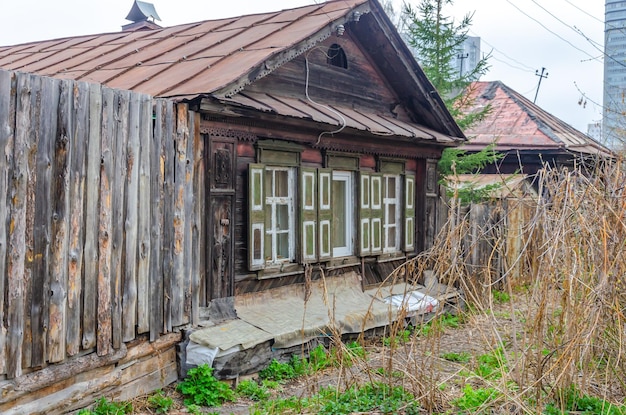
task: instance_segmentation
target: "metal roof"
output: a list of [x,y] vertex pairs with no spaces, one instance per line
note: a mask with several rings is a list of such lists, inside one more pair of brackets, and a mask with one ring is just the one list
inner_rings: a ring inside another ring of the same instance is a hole
[[330,0],[323,3],[279,11],[179,25],[174,27],[73,37],[0,47],[0,68],[81,81],[100,83],[112,88],[137,91],[154,96],[182,100],[208,98],[243,107],[330,124],[337,124],[340,117],[304,102],[270,95],[243,94],[245,87],[309,50],[333,34],[339,25],[352,25],[353,32],[392,85],[413,122],[399,121],[390,114],[374,114],[370,111],[360,112],[354,108],[336,107],[349,127],[379,135],[394,135],[411,138],[433,139],[436,144],[453,145],[464,140],[463,134],[391,23],[377,0]]
[[464,145],[465,149],[471,150],[483,148],[489,144],[494,143],[496,151],[520,150],[553,151],[564,151],[592,155],[611,156],[611,151],[590,137],[549,113],[520,94],[499,81],[491,82],[474,82],[469,89],[470,94],[474,99],[472,107],[467,112],[479,111],[489,105],[491,109],[487,116],[480,122],[465,131],[469,141]]
[[283,62],[289,59],[277,55],[289,50],[290,54],[298,53],[297,48],[301,42],[310,42],[300,48],[312,47],[316,35],[323,36],[320,32],[346,15],[358,6],[367,4],[368,0],[339,0],[282,11],[200,22],[147,31],[111,33],[58,39],[0,48],[0,67],[54,77],[101,83],[113,88],[133,90],[154,96],[191,98],[199,95],[212,93],[242,79],[244,85],[249,74],[273,58]]

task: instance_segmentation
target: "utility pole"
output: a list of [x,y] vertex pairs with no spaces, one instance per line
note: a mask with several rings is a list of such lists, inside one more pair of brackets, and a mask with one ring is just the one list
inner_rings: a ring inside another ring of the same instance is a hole
[[547,73],[546,71],[544,76],[545,67],[542,67],[541,72],[541,74],[540,75],[538,70],[536,70],[535,75],[539,77],[538,85],[533,103],[536,103],[537,96],[538,94],[542,79],[548,77],[548,71]]
[[459,78],[462,78],[463,74],[464,59],[467,59],[469,56],[468,52],[464,54],[458,54],[456,58],[460,60],[460,73]]

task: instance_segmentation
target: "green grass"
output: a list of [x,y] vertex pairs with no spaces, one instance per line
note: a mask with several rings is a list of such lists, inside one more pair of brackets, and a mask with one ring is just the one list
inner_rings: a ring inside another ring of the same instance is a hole
[[132,404],[129,402],[113,402],[108,400],[104,397],[97,400],[92,409],[81,409],[78,413],[78,415],[122,415],[131,413],[133,410]]
[[441,356],[444,359],[449,361],[462,363],[466,363],[470,361],[471,357],[470,353],[466,352],[457,353],[455,352],[450,352],[448,353],[442,353]]

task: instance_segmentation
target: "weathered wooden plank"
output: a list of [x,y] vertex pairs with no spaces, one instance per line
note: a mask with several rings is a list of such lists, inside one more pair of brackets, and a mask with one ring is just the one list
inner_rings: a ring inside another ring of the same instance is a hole
[[26,194],[26,217],[25,240],[26,249],[25,268],[23,278],[23,285],[24,289],[23,293],[25,309],[24,314],[23,329],[24,335],[22,349],[22,367],[30,367],[31,363],[33,332],[31,316],[32,312],[31,308],[33,291],[32,278],[34,235],[33,237],[35,210],[36,164],[37,152],[40,130],[42,95],[41,87],[42,81],[42,77],[32,77],[30,91],[31,109],[29,145],[27,164],[28,176]]
[[[193,231],[194,195],[194,171],[195,165],[194,154],[194,147],[195,143],[194,130],[195,117],[193,112],[187,110],[187,124],[186,128],[187,132],[187,144],[185,162],[184,189],[184,215],[185,219],[184,236],[184,267],[185,289],[183,315],[185,323],[189,323],[193,320],[192,315],[193,288],[199,286],[197,281],[198,275],[192,272],[194,259],[192,255]],[[184,108],[187,109],[187,104]]]
[[0,294],[0,340],[0,374],[4,374],[6,370],[7,357],[6,350],[6,335],[7,329],[5,323],[5,289],[7,285],[6,276],[7,262],[7,238],[8,202],[9,186],[8,179],[11,175],[11,165],[15,127],[16,99],[16,75],[12,72],[0,70]]
[[65,359],[65,334],[68,275],[67,276],[68,262],[67,254],[69,239],[69,166],[71,157],[70,150],[71,143],[74,139],[72,130],[73,102],[73,82],[65,81],[61,83],[57,128],[54,146],[53,166],[52,171],[53,178],[52,183],[52,213],[50,259],[50,302],[48,340],[48,357],[50,362],[59,362]]
[[0,404],[2,404],[14,401],[21,397],[47,387],[55,383],[62,382],[78,374],[89,371],[118,362],[127,355],[127,350],[125,346],[115,352],[102,357],[98,356],[94,353],[82,356],[76,356],[62,363],[55,365],[51,365],[39,370],[26,374],[15,380],[0,382]]
[[116,125],[113,150],[113,163],[112,190],[112,203],[111,207],[112,215],[112,235],[111,267],[112,291],[111,299],[112,311],[112,343],[114,349],[118,349],[122,343],[122,293],[124,238],[125,204],[124,205],[126,173],[126,149],[128,137],[129,107],[130,91],[115,91],[116,100],[115,109],[115,115]]
[[155,342],[163,331],[164,321],[164,310],[163,305],[164,301],[163,280],[162,241],[163,188],[162,143],[165,126],[166,102],[158,98],[155,102],[155,125],[150,150],[151,189],[150,224],[150,309],[150,340]]
[[82,324],[82,348],[89,349],[96,345],[96,320],[98,284],[98,256],[99,216],[100,165],[101,160],[102,102],[102,93],[101,86],[96,84],[89,84],[89,127],[87,145],[87,153],[85,209],[84,278]]
[[102,88],[102,112],[100,156],[100,191],[98,249],[97,311],[97,352],[100,356],[108,354],[111,350],[112,326],[111,317],[111,284],[112,218],[112,195],[113,161],[112,146],[114,142],[114,129],[116,121],[114,117],[115,96],[114,91],[108,88]]
[[204,178],[205,173],[204,152],[204,142],[200,130],[200,116],[196,114],[191,118],[194,122],[190,122],[190,135],[193,139],[193,160],[194,167],[193,178],[193,196],[194,194],[192,213],[192,228],[191,232],[192,238],[192,245],[190,253],[192,262],[191,266],[192,286],[192,324],[197,325],[200,320],[200,307],[206,306],[206,297],[203,295],[202,284],[205,278],[205,273],[203,264],[205,243],[203,228],[203,217],[205,198],[204,187],[205,183]]
[[124,283],[122,315],[122,339],[125,343],[135,338],[137,319],[137,264],[138,216],[139,194],[139,173],[140,151],[139,143],[141,104],[139,94],[130,94],[128,130],[126,149],[126,158],[125,208],[126,212],[124,226],[125,243],[124,262],[125,266],[124,275]]
[[174,166],[173,233],[174,238],[173,245],[173,271],[171,283],[171,324],[175,327],[186,323],[185,314],[186,292],[190,284],[186,282],[188,276],[185,266],[185,242],[186,220],[185,204],[187,179],[186,175],[187,157],[187,144],[189,140],[188,117],[187,105],[178,103],[175,107],[176,113],[176,132],[174,146],[175,155],[172,159]]
[[66,355],[73,356],[79,352],[81,344],[81,335],[80,331],[81,319],[81,306],[84,236],[84,224],[86,165],[86,148],[89,136],[90,96],[88,83],[75,83],[72,91],[74,116],[72,123],[72,135],[70,145],[69,186],[69,244],[67,302],[66,347]]
[[15,137],[13,160],[12,185],[10,191],[11,196],[7,275],[8,279],[7,286],[8,291],[7,300],[7,375],[9,379],[19,377],[22,372],[22,354],[24,311],[24,288],[23,279],[25,268],[25,239],[26,217],[26,192],[28,176],[28,157],[30,133],[31,104],[30,99],[31,76],[26,74],[19,74],[17,81],[17,107]]
[[172,328],[172,309],[175,296],[173,292],[174,276],[174,253],[175,229],[174,225],[175,217],[174,187],[175,162],[176,158],[174,145],[175,137],[175,118],[173,104],[168,101],[165,105],[164,127],[161,145],[162,145],[161,155],[164,161],[163,194],[163,213],[162,246],[163,272],[164,323],[163,332],[171,332]]
[[52,211],[51,189],[52,185],[52,159],[57,128],[57,117],[60,89],[60,81],[45,77],[42,84],[42,96],[38,143],[37,148],[36,174],[37,180],[35,191],[35,204],[38,208],[34,219],[33,240],[32,292],[31,317],[32,339],[33,343],[31,359],[31,366],[40,366],[45,363],[47,355],[47,340],[49,292],[49,274],[50,234]]
[[151,171],[150,161],[153,124],[152,115],[152,102],[149,96],[142,94],[141,99],[140,132],[139,130],[140,151],[139,172],[139,203],[138,232],[138,253],[137,276],[138,293],[137,300],[137,333],[147,333],[150,329],[150,299],[149,295],[151,242],[150,237],[151,216],[149,213],[151,209]]

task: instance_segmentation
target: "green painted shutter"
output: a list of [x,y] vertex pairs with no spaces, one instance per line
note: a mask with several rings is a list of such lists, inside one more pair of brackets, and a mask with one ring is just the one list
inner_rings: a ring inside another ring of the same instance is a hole
[[415,176],[406,174],[405,179],[404,206],[404,252],[410,252],[415,250],[415,181]]
[[265,173],[264,166],[260,164],[249,164],[249,193],[248,197],[249,203],[248,215],[249,221],[248,249],[249,265],[249,270],[258,270],[264,268],[266,251],[265,230],[265,193],[264,189],[265,179]]
[[371,181],[370,186],[371,190],[370,195],[371,237],[371,254],[376,255],[382,253],[383,223],[383,176],[380,174],[371,174]]
[[301,168],[300,180],[301,198],[300,206],[301,238],[301,257],[303,263],[317,262],[317,248],[316,244],[317,222],[317,197],[316,193],[317,183],[317,173],[315,168]]
[[368,256],[371,252],[371,178],[370,174],[361,172],[359,176],[359,190],[358,194],[359,204],[359,250],[360,256]]
[[325,260],[330,259],[332,255],[332,247],[333,247],[331,238],[332,234],[332,170],[328,169],[318,169],[319,185],[319,204],[318,208],[319,232],[319,260]]

